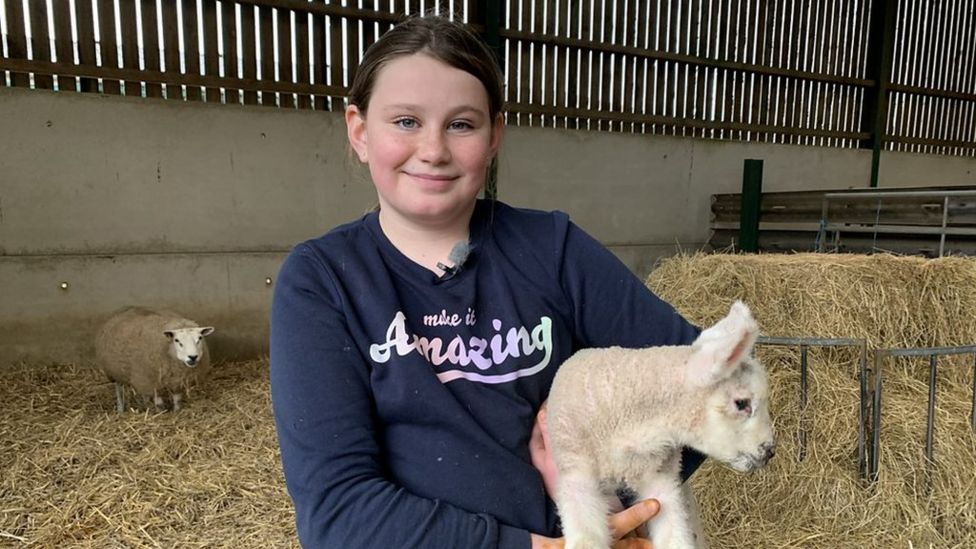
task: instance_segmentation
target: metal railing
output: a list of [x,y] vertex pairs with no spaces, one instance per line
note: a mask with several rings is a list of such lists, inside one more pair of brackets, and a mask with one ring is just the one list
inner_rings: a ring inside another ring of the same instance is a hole
[[[976,236],[976,226],[953,226],[950,217],[950,203],[952,199],[965,198],[976,198],[976,190],[937,190],[933,191],[866,191],[825,193],[822,198],[821,216],[816,241],[816,250],[822,252],[839,248],[841,233],[845,232],[873,234],[876,240],[878,234],[925,235],[935,235],[939,237],[938,257],[942,257],[945,252],[947,236]],[[881,213],[885,199],[917,199],[920,198],[938,198],[941,211],[941,223],[937,225],[923,225],[911,223],[881,223]],[[868,223],[837,221],[837,216],[831,221],[831,205],[846,202],[865,201],[865,199],[876,199],[876,216],[873,223]]]

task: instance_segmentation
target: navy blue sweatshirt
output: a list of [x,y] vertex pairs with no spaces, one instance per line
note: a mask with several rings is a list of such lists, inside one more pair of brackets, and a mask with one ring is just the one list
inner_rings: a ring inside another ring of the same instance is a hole
[[529,532],[559,536],[556,512],[530,459],[528,443],[536,414],[546,397],[558,366],[580,347],[637,346],[689,344],[699,332],[656,296],[605,248],[571,222],[565,214],[512,208],[499,202],[478,201],[470,226],[471,252],[454,276],[438,276],[402,255],[381,232],[376,212],[297,246],[283,264],[275,287],[271,325],[271,391],[286,484],[295,506],[299,538],[306,548],[529,548]]

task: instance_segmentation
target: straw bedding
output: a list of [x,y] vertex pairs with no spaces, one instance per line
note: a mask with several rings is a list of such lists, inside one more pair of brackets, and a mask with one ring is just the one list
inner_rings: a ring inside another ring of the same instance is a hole
[[[87,364],[54,366],[24,365],[4,372],[0,392],[0,546],[73,547],[296,547],[292,511],[281,476],[267,386],[267,360],[215,364],[212,380],[187,396],[187,407],[177,414],[146,411],[116,415],[112,386]],[[797,351],[782,347],[762,347],[758,351],[770,370],[774,414],[779,440],[778,454],[766,471],[743,476],[708,461],[693,479],[712,547],[976,547],[976,441],[969,424],[973,357],[940,361],[934,463],[924,462],[927,360],[905,360],[887,366],[879,481],[870,487],[858,478],[856,465],[858,401],[855,352],[843,349],[810,351],[809,405],[800,411]],[[701,326],[723,317],[733,299],[742,298],[751,306],[765,335],[867,338],[873,348],[976,343],[976,260],[955,258],[932,260],[887,256],[796,255],[699,255],[675,257],[657,266],[647,284]],[[798,461],[800,428],[808,430],[806,459]]]
[[102,374],[87,366],[22,366],[6,372],[0,390],[4,410],[0,422],[0,546],[119,548],[168,547],[297,547],[291,505],[283,485],[267,387],[267,361],[216,364],[209,383],[187,395],[187,407],[177,413],[158,413],[150,406],[145,411],[116,414],[114,390]]

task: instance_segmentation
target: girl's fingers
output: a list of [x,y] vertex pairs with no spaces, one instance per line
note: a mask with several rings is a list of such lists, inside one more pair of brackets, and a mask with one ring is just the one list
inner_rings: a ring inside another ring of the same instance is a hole
[[610,521],[610,526],[614,539],[618,539],[635,529],[655,516],[658,512],[660,508],[659,501],[652,499],[641,501],[622,511],[611,516]]
[[653,546],[649,540],[641,538],[626,538],[615,542],[613,549],[653,549]]

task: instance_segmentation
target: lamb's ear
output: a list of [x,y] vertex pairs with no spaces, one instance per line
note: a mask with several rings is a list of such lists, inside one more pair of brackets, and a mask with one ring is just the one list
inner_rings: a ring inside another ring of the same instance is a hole
[[742,361],[750,354],[759,332],[758,326],[749,309],[742,301],[735,301],[728,315],[711,327],[703,331],[692,345],[693,352],[689,362],[689,377],[699,385],[706,386],[719,382],[731,374]]
[[203,337],[207,336],[211,334],[215,331],[214,327],[207,326],[205,327],[200,327],[200,335]]
[[174,332],[170,330],[166,330],[163,332],[166,337],[172,340],[174,337]]

